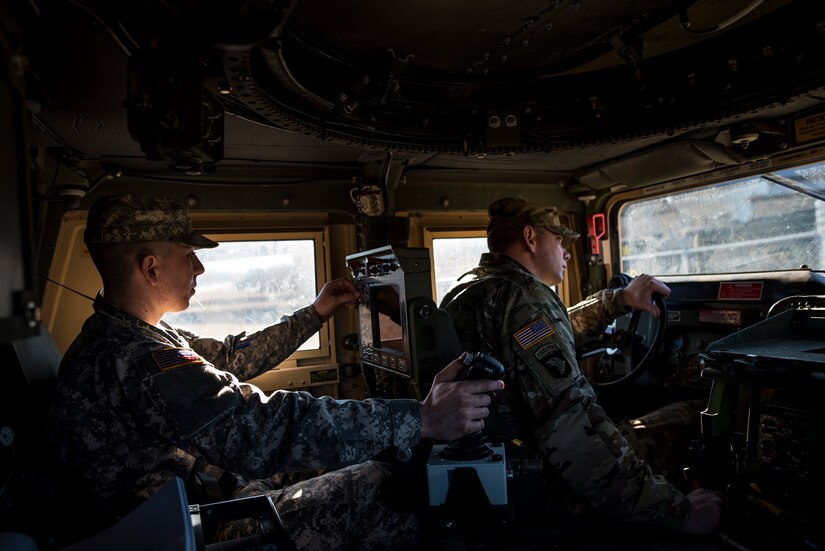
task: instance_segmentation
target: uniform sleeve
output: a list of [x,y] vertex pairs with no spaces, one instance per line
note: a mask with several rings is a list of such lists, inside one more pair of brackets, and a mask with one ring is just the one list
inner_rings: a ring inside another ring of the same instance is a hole
[[118,366],[126,395],[133,400],[132,411],[146,427],[192,455],[204,457],[208,462],[248,477],[268,477],[278,472],[334,469],[363,461],[389,446],[410,447],[420,439],[420,406],[416,400],[335,400],[329,397],[317,398],[308,393],[279,391],[267,396],[253,386],[238,382],[233,375],[219,370],[191,350],[163,347],[148,352],[130,366]]
[[208,358],[215,367],[230,372],[243,381],[253,378],[275,367],[291,355],[311,336],[321,328],[322,323],[312,305],[298,310],[289,316],[283,316],[278,323],[249,335],[245,333],[227,336],[223,341],[198,336],[190,332],[176,328],[194,350],[204,358]]
[[628,312],[621,300],[621,293],[617,290],[603,290],[589,296],[567,310],[575,338],[576,347],[580,347],[590,341],[598,339],[602,336],[604,329],[616,318]]
[[597,402],[593,390],[581,373],[576,362],[571,330],[561,302],[549,302],[538,290],[527,287],[514,290],[509,296],[508,315],[503,322],[501,338],[506,361],[513,371],[516,386],[526,406],[534,415],[534,432],[542,457],[564,480],[574,492],[594,507],[616,518],[638,517],[663,523],[675,531],[679,529],[687,514],[689,505],[683,495],[663,478],[653,474],[649,466],[642,462]]

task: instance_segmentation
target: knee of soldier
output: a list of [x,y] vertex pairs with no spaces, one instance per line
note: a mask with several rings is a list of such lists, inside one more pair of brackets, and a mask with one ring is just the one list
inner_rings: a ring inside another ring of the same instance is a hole
[[389,465],[385,463],[376,461],[367,461],[367,462],[349,467],[351,471],[352,482],[354,489],[360,493],[367,493],[376,497],[385,494],[390,485],[391,475],[391,471]]

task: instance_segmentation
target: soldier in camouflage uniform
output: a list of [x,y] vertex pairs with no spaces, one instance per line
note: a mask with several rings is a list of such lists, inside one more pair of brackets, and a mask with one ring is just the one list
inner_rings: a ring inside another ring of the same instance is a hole
[[570,256],[566,249],[579,235],[561,225],[555,208],[549,209],[511,197],[494,202],[489,208],[488,249],[468,282],[460,280],[440,305],[451,315],[464,349],[490,353],[505,364],[507,388],[496,396],[493,406],[513,435],[532,444],[541,458],[552,498],[563,502],[558,490],[572,491],[577,502],[617,518],[637,518],[658,522],[675,531],[702,534],[718,530],[721,496],[709,490],[697,490],[685,496],[641,460],[597,402],[594,390],[580,371],[575,352],[576,338],[598,335],[613,318],[626,313],[629,308],[644,309],[658,316],[658,310],[651,300],[654,292],[667,296],[670,289],[650,276],[638,276],[623,290],[603,290],[568,310],[551,287],[561,282]]
[[[490,401],[485,393],[504,385],[499,381],[450,382],[462,367],[460,361],[453,362],[437,378],[431,394],[421,403],[415,400],[340,401],[303,392],[278,391],[268,396],[256,387],[240,382],[261,374],[289,356],[330,317],[337,306],[355,301],[359,294],[350,281],[338,280],[326,284],[313,304],[283,318],[281,322],[251,335],[229,336],[221,342],[177,329],[160,320],[164,312],[184,310],[195,291],[196,277],[205,271],[193,250],[218,244],[194,232],[185,206],[153,197],[128,195],[102,198],[91,207],[84,237],[105,286],[94,302],[94,311],[61,363],[56,399],[52,408],[53,438],[60,463],[96,496],[99,508],[113,519],[125,515],[176,475],[186,480],[199,462],[237,474],[240,484],[234,496],[271,492],[292,539],[300,549],[333,549],[357,544],[364,549],[389,549],[416,541],[418,526],[414,516],[391,509],[387,499],[387,467],[368,458],[389,447],[409,448],[423,438],[451,439],[480,429]],[[282,472],[306,472],[329,469],[341,469],[282,489],[269,477]],[[244,536],[236,524],[226,536]]]

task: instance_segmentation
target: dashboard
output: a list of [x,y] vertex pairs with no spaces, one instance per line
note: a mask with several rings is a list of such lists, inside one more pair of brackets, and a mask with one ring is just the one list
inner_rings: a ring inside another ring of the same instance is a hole
[[639,382],[654,386],[676,386],[688,389],[706,389],[711,383],[700,375],[706,364],[705,352],[711,343],[766,319],[773,305],[789,297],[808,295],[825,295],[825,274],[804,269],[783,272],[760,272],[737,274],[658,277],[671,288],[671,295],[667,298],[668,321],[660,356],[645,378]]
[[785,272],[751,273],[730,276],[662,278],[672,289],[668,302],[668,324],[661,354],[665,360],[649,373],[648,381],[704,393],[707,406],[700,414],[701,436],[691,442],[691,468],[701,486],[724,490],[734,513],[729,515],[724,530],[751,549],[817,549],[825,543],[825,510],[820,499],[825,490],[825,344],[825,276],[805,269]]

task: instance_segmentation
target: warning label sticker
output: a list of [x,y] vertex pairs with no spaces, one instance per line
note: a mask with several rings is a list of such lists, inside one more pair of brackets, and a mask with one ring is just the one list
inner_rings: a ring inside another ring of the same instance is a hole
[[763,282],[724,282],[720,284],[718,299],[731,300],[759,300],[762,294],[763,286]]
[[825,137],[825,112],[823,112],[799,118],[794,121],[794,131],[795,139],[797,144],[820,139]]

